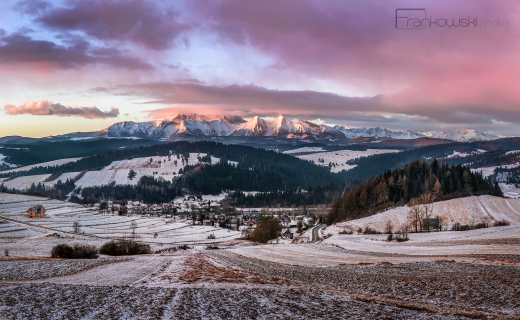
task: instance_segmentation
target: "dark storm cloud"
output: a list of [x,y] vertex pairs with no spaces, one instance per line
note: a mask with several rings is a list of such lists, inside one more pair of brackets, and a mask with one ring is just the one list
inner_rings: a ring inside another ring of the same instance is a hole
[[88,42],[82,40],[76,41],[71,41],[66,45],[60,45],[50,41],[44,40],[35,40],[24,34],[17,33],[6,36],[0,39],[0,63],[6,64],[19,63],[42,63],[49,64],[56,68],[67,69],[76,68],[91,64],[105,64],[121,68],[147,70],[154,69],[151,65],[139,59],[125,55],[117,49],[92,47]]
[[125,1],[121,0],[105,0],[101,1],[81,0],[68,1],[66,7],[57,7],[47,11],[36,18],[37,22],[50,29],[64,32],[75,31],[81,31],[102,41],[127,41],[142,45],[150,49],[159,50],[168,49],[179,35],[190,27],[176,21],[178,14],[172,9],[165,8],[158,2],[138,0]]

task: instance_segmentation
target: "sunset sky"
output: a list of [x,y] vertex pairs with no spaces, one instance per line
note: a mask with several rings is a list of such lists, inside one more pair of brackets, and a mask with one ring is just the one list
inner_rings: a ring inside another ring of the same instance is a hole
[[[505,136],[520,136],[520,2],[480,0],[442,1],[348,1],[261,0],[113,1],[67,0],[59,1],[26,0],[0,2],[0,82],[1,98],[0,136],[17,135],[36,137],[79,131],[97,131],[119,121],[146,121],[173,117],[179,113],[193,113],[272,117],[283,115],[291,119],[300,119],[354,127],[376,127],[423,132],[457,128],[475,129]],[[466,27],[428,26],[424,29],[396,29],[396,12],[397,8],[424,8],[429,19],[445,19],[450,22],[468,18],[473,23]]]

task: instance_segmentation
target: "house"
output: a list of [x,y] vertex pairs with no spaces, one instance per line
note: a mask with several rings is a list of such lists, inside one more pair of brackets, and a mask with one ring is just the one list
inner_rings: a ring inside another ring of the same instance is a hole
[[30,217],[34,217],[41,218],[45,217],[45,212],[46,212],[43,206],[42,205],[38,205],[34,207],[32,207],[29,209],[28,210],[28,216]]
[[202,224],[205,226],[212,226],[213,224],[212,220],[208,219],[204,219]]
[[439,228],[439,218],[437,217],[435,218],[423,219],[422,227],[424,231],[425,230],[435,229]]
[[280,223],[283,227],[290,227],[290,224],[291,220],[288,216],[284,214],[284,215],[278,217],[278,219]]
[[283,229],[281,233],[281,238],[292,239],[293,239],[295,232],[295,231],[288,228],[289,229]]

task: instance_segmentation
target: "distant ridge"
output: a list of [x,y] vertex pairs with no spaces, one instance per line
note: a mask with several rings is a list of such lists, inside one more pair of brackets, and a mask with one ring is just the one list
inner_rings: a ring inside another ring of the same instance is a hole
[[488,133],[484,133],[476,130],[461,129],[457,131],[444,131],[436,133],[418,133],[410,130],[404,131],[394,131],[382,128],[346,128],[342,126],[333,126],[321,125],[308,121],[301,121],[295,122],[281,116],[271,120],[266,120],[256,116],[247,121],[238,116],[211,116],[195,114],[180,114],[170,120],[162,120],[143,122],[128,121],[116,123],[94,134],[99,137],[130,137],[170,139],[184,135],[201,136],[279,137],[296,139],[341,140],[357,139],[362,137],[375,138],[383,138],[403,140],[409,140],[421,138],[432,138],[463,142],[484,141],[498,139],[499,137]]

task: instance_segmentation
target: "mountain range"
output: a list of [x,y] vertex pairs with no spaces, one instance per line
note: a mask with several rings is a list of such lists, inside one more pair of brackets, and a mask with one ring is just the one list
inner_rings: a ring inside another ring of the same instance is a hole
[[420,133],[412,131],[394,131],[382,128],[346,128],[342,126],[333,126],[321,125],[308,121],[303,121],[294,122],[282,116],[276,118],[272,120],[265,120],[256,116],[247,121],[237,116],[210,116],[195,114],[181,114],[170,120],[163,120],[143,122],[124,121],[116,123],[100,131],[93,133],[94,137],[123,137],[156,138],[169,139],[184,135],[205,136],[235,136],[258,137],[278,137],[298,139],[332,139],[337,140],[354,139],[363,137],[376,138],[404,139],[431,138],[465,142],[494,140],[500,137],[475,130],[462,129],[454,131],[447,130],[439,132]]

